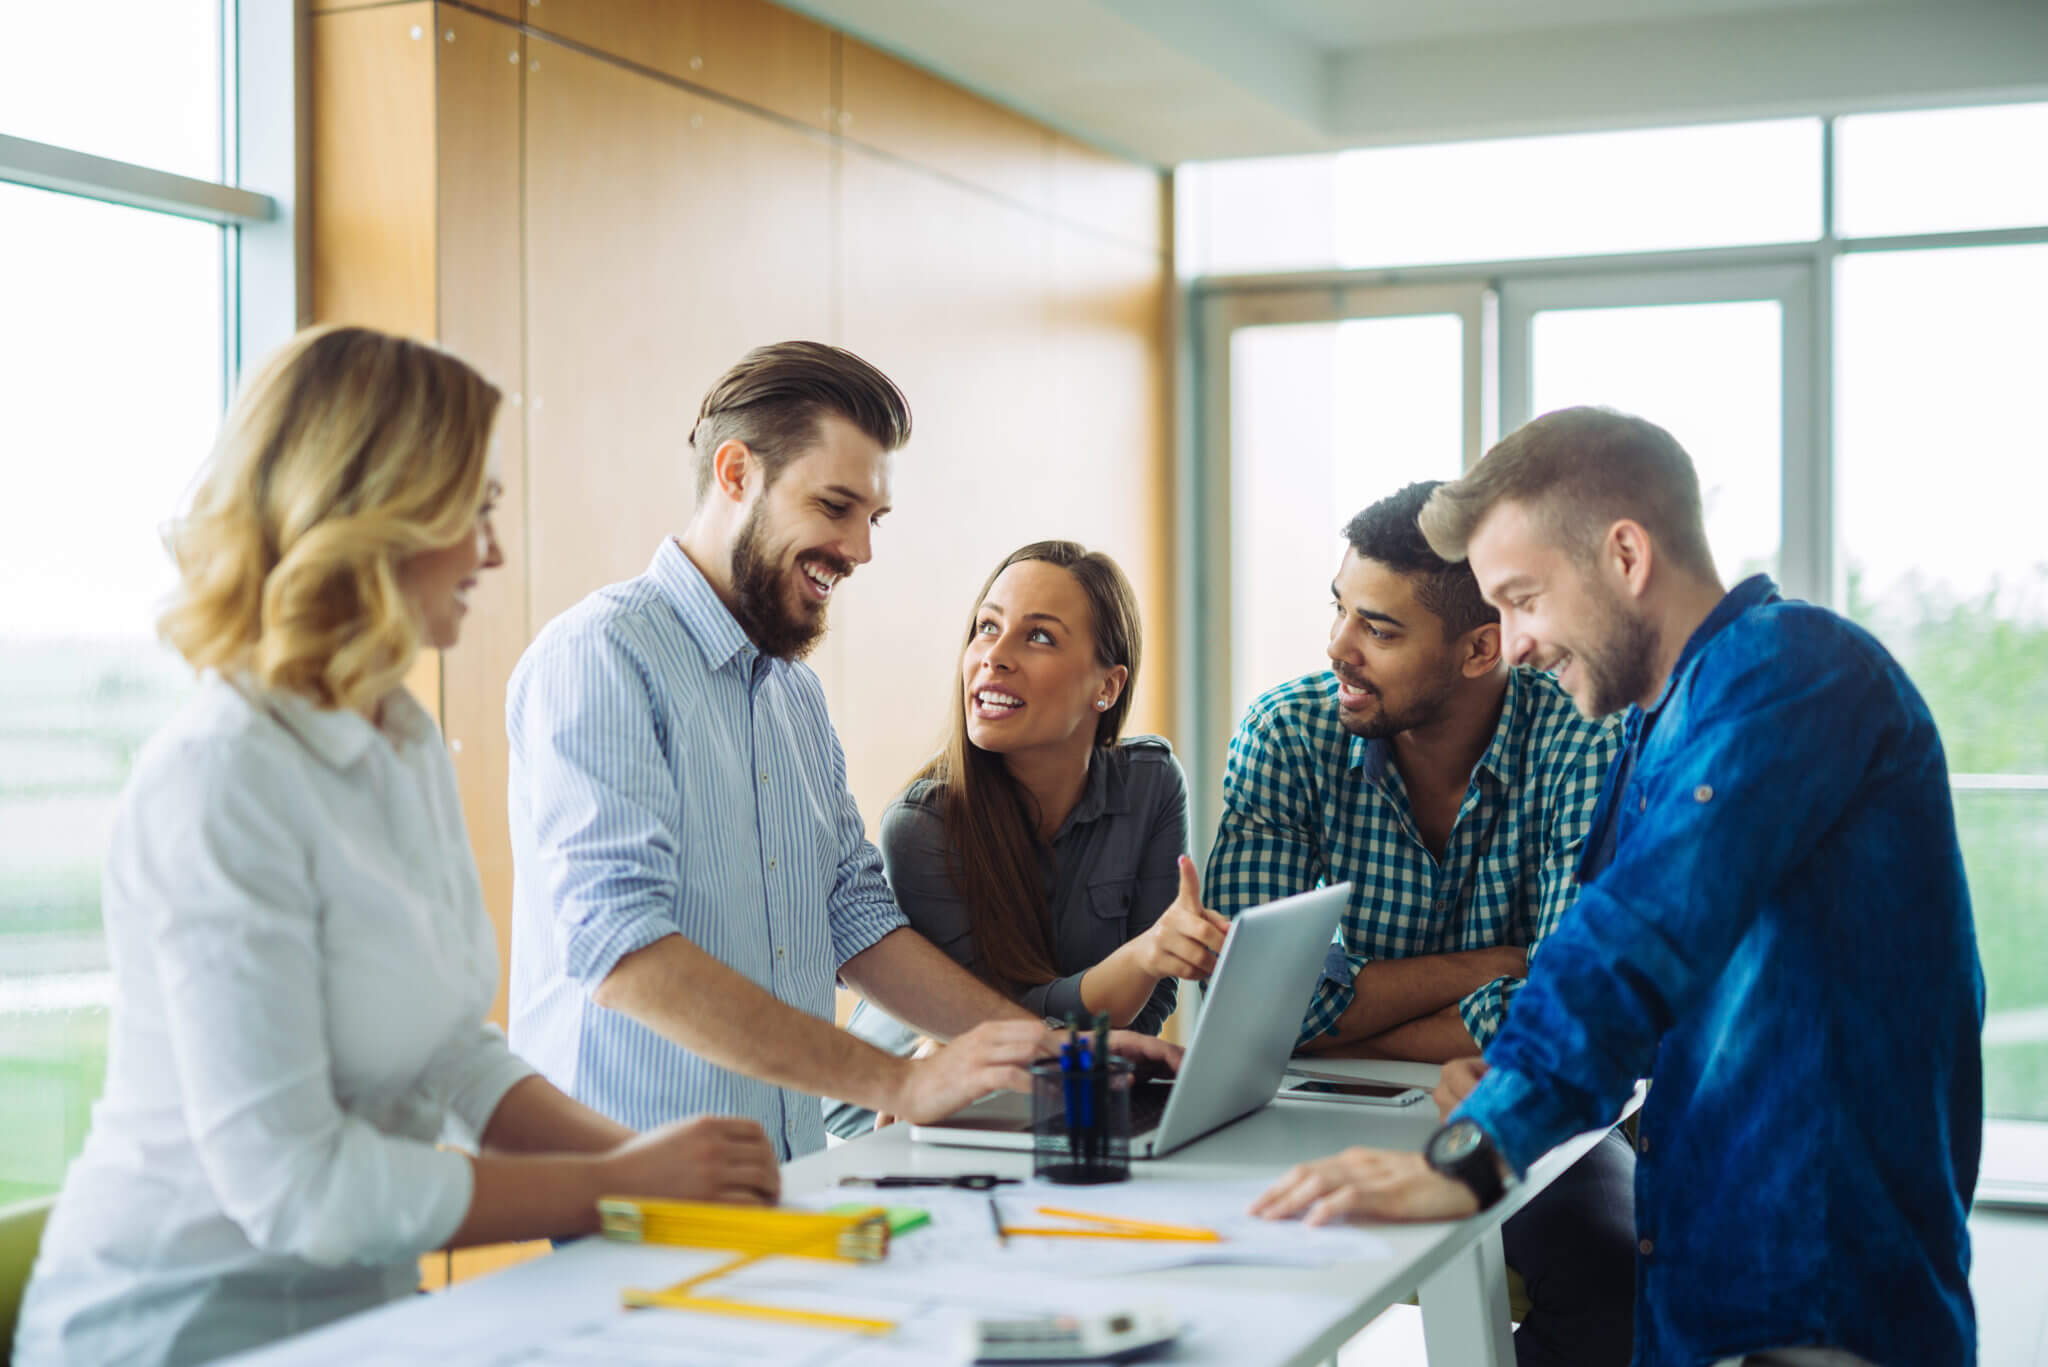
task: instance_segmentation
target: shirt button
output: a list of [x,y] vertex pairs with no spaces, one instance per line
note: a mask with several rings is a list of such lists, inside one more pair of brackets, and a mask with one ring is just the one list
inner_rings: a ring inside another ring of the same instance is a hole
[[777,867],[777,861],[772,858],[768,862],[768,869],[773,872]]
[[1650,1141],[1647,1135],[1639,1135],[1638,1142],[1639,1153],[1648,1154],[1650,1146]]
[[1647,807],[1647,793],[1639,793],[1638,808],[1639,812],[1646,811]]
[[1695,788],[1693,795],[1696,802],[1704,804],[1710,801],[1714,794],[1713,788],[1709,785],[1702,784]]
[[775,952],[778,960],[782,960],[786,958],[786,947],[777,946]]
[[767,783],[769,779],[769,775],[767,771],[762,771],[759,776],[760,782]]
[[1654,1244],[1652,1240],[1645,1238],[1638,1243],[1639,1253],[1646,1257],[1651,1255],[1654,1250]]

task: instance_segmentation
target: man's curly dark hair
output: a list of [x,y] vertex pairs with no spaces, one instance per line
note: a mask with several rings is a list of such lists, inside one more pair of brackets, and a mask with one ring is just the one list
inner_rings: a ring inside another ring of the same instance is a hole
[[1468,562],[1447,562],[1432,550],[1416,521],[1422,509],[1442,481],[1415,482],[1359,512],[1347,524],[1343,533],[1358,556],[1377,562],[1411,579],[1419,602],[1440,620],[1448,640],[1486,623],[1499,621],[1498,611],[1485,602]]

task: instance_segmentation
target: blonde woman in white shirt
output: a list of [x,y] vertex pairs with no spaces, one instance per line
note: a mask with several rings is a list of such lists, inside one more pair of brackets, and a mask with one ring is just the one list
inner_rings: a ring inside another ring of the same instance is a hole
[[144,751],[122,798],[107,863],[102,907],[117,988],[105,1093],[53,1212],[22,1309],[17,1364],[209,1362],[412,1291],[420,1255],[432,1249],[589,1232],[601,1191],[762,1203],[780,1191],[774,1153],[753,1121],[708,1117],[636,1135],[562,1094],[518,1059],[484,1019],[499,963],[440,733],[400,683],[421,648],[453,648],[479,575],[504,563],[490,522],[497,486],[486,465],[499,391],[458,360],[428,346],[356,327],[302,332],[250,380],[233,407],[191,508],[167,538],[182,579],[160,631],[202,675],[194,697]]

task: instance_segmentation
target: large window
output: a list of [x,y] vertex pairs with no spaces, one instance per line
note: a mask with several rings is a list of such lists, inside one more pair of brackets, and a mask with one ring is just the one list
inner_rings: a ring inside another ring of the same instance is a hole
[[221,177],[237,150],[224,113],[224,26],[219,0],[136,3],[97,9],[89,23],[65,6],[14,7],[0,54],[0,388],[6,492],[0,506],[0,900],[0,1204],[54,1190],[81,1142],[104,1076],[112,983],[100,921],[100,875],[117,798],[140,747],[190,688],[189,670],[154,638],[155,610],[174,579],[159,533],[186,491],[219,422],[242,301],[229,284],[240,259],[240,220],[271,217],[268,199],[239,192]]
[[[1191,593],[1216,667],[1197,689],[1188,755],[1197,790],[1213,805],[1225,738],[1248,696],[1314,663],[1319,640],[1298,605],[1322,603],[1338,525],[1361,504],[1422,472],[1442,474],[1464,413],[1498,411],[1486,439],[1556,406],[1603,402],[1668,425],[1700,463],[1712,546],[1725,582],[1758,570],[1867,624],[1904,661],[1942,726],[1987,982],[1986,1109],[1991,1116],[2048,1121],[2048,659],[2048,549],[2038,511],[2048,499],[2048,444],[2034,410],[2048,363],[2048,182],[2039,173],[2048,105],[2014,105],[1381,150],[1187,168],[1181,179],[1179,244],[1194,273],[1197,362],[1208,390],[1191,478]],[[1380,300],[1427,289],[1487,296],[1481,344],[1464,352],[1419,325],[1366,342]],[[1275,194],[1303,206],[1298,215],[1271,214]],[[1286,503],[1293,536],[1269,515]],[[1264,485],[1292,477],[1286,497]]]
[[0,185],[0,221],[12,248],[0,261],[0,292],[10,303],[0,337],[0,411],[8,415],[10,497],[0,501],[0,652],[9,662],[0,675],[0,938],[0,1201],[53,1186],[79,1143],[101,1080],[111,987],[99,925],[99,875],[117,795],[140,745],[185,690],[187,671],[153,639],[149,608],[170,585],[169,567],[155,534],[204,451],[222,402],[220,228],[16,186]]
[[223,165],[222,0],[99,0],[86,12],[73,5],[10,2],[0,5],[7,40],[0,42],[0,133],[202,180],[220,180]]
[[2038,420],[2038,392],[2048,369],[2048,339],[2038,322],[2048,311],[2048,244],[1852,254],[1837,269],[1839,606],[1878,633],[1907,666],[1938,721],[1946,747],[1987,977],[1990,1016],[1985,1033],[1986,1107],[1991,1113],[2048,1117],[2048,547],[2040,512],[2048,503],[2048,441]]
[[1812,239],[1821,232],[1821,121],[1795,119],[1677,129],[1591,133],[1191,165],[1176,172],[1180,258],[1187,273],[1208,276],[1332,267],[1390,267],[1712,247]]

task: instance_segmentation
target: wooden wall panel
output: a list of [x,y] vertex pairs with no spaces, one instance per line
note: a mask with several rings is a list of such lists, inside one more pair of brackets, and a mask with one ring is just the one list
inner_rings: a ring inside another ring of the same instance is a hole
[[528,8],[526,22],[551,33],[822,130],[831,125],[832,30],[763,0],[550,0]]
[[551,43],[534,39],[528,47],[526,184],[530,503],[531,619],[536,628],[598,586],[641,572],[662,537],[683,528],[692,505],[690,427],[705,389],[750,346],[789,337],[828,337],[832,325],[831,148],[822,141]]
[[[438,192],[442,223],[437,256],[440,340],[506,391],[493,436],[493,461],[504,488],[494,523],[508,563],[484,579],[459,648],[443,655],[442,716],[488,908],[498,931],[501,960],[509,955],[512,865],[505,813],[508,753],[504,721],[505,685],[531,635],[527,609],[526,467],[521,232],[521,90],[524,66],[520,32],[445,3],[437,11],[440,116],[437,129]],[[503,967],[490,1019],[506,1021]]]
[[[435,116],[435,45],[432,40],[433,6],[425,2],[318,15],[311,26],[313,319],[317,322],[362,324],[430,340],[437,336],[435,281],[436,203],[433,129]],[[432,651],[422,653],[406,684],[436,716],[440,702],[440,657]]]
[[1124,160],[1056,132],[1050,135],[1052,213],[1064,222],[1098,231],[1157,256],[1164,251],[1168,239],[1166,177],[1158,169]]
[[915,417],[912,443],[895,461],[894,510],[877,537],[875,558],[838,591],[836,632],[841,635],[843,682],[830,704],[848,755],[852,787],[873,832],[881,809],[940,740],[973,594],[996,561],[1023,542],[1068,532],[1072,461],[1048,414],[1049,360],[1045,346],[1048,227],[1043,219],[957,184],[850,149],[842,171],[843,342],[888,372],[907,393]]
[[1047,347],[1053,357],[1051,418],[1079,495],[1068,500],[1076,538],[1115,557],[1133,583],[1145,630],[1145,647],[1127,730],[1174,736],[1172,545],[1173,491],[1167,391],[1166,282],[1159,256],[1105,241],[1093,234],[1060,225],[1053,227]]
[[1051,207],[1050,132],[1025,118],[849,37],[841,39],[841,133],[849,140],[983,188],[1035,210]]
[[429,41],[434,7],[424,2],[318,16],[313,23],[313,312],[317,321],[362,323],[429,339],[436,335],[435,288],[436,193],[433,130],[435,117],[435,45]]

